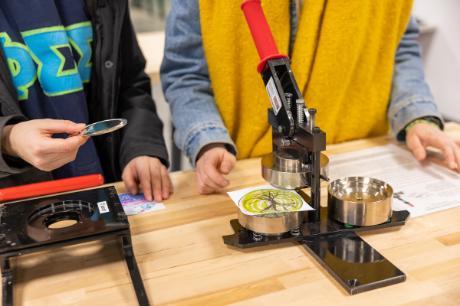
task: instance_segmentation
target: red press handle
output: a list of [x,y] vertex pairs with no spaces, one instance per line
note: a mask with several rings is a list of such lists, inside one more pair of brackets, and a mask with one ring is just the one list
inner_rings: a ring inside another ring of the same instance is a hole
[[20,199],[35,197],[69,191],[98,186],[104,184],[104,179],[102,175],[98,174],[89,175],[64,179],[43,182],[19,186],[0,189],[0,201],[5,202]]
[[260,74],[263,70],[267,61],[271,59],[284,58],[288,56],[280,54],[277,47],[269,26],[261,6],[261,0],[247,0],[242,3],[241,8],[243,10],[261,61],[258,66],[258,71]]

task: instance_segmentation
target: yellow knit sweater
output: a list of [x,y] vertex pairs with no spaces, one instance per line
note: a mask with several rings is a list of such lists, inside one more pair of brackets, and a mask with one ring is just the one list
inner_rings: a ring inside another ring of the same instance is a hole
[[[326,132],[328,144],[383,134],[388,130],[386,112],[390,97],[396,50],[409,21],[412,4],[412,0],[307,0],[302,8],[296,39],[291,56],[293,72],[308,106],[317,108],[317,125]],[[259,59],[247,25],[240,7],[241,1],[229,0],[200,0],[200,18],[204,49],[215,99],[224,122],[238,149],[238,159],[258,156],[271,152],[271,130],[267,120],[267,108],[271,106],[262,80],[256,69]],[[280,52],[288,54],[290,26],[289,0],[262,0],[262,5]]]

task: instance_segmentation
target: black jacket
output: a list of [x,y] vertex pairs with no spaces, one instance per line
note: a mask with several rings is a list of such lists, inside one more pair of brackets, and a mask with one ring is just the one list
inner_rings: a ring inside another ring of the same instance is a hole
[[[121,171],[131,159],[144,155],[158,157],[167,167],[168,159],[162,132],[163,125],[157,114],[151,94],[150,80],[144,71],[145,65],[145,60],[138,45],[135,33],[129,15],[128,0],[86,0],[87,9],[93,25],[94,38],[93,47],[93,67],[88,99],[89,121],[93,122],[106,119],[119,117],[128,119],[128,125],[118,132],[92,138],[95,142],[107,183],[121,179]],[[16,123],[27,119],[21,111],[18,102],[16,93],[2,48],[0,46],[0,131],[6,125]],[[42,173],[20,160],[0,154],[0,187],[26,183],[50,178],[49,174]]]

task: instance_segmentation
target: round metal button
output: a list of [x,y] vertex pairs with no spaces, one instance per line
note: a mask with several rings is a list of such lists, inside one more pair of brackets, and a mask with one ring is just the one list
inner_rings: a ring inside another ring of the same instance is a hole
[[108,60],[106,61],[105,62],[105,67],[108,69],[112,68],[114,65],[114,63],[112,61]]

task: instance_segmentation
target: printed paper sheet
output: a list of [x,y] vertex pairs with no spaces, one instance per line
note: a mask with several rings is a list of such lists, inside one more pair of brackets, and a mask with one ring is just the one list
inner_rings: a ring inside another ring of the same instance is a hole
[[430,162],[422,164],[413,157],[410,152],[394,144],[382,146],[348,153],[330,156],[330,180],[348,176],[369,176],[389,183],[394,190],[393,210],[409,210],[411,217],[415,217],[450,208],[460,206],[460,175],[441,166]]

